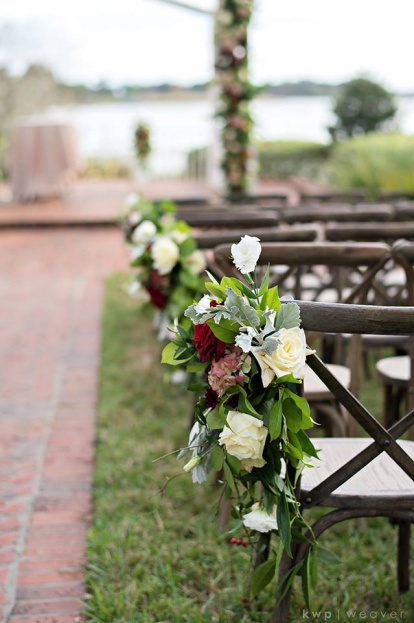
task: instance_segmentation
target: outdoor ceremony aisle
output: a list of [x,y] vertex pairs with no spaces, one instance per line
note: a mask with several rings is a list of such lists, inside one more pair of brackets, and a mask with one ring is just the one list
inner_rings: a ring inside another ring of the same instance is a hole
[[104,278],[110,272],[126,269],[128,258],[121,234],[116,228],[58,229],[0,231],[0,616],[1,623],[69,623],[79,621],[85,589],[83,567],[85,560],[86,533],[91,511],[91,481],[93,464],[95,414],[98,385],[101,316]]

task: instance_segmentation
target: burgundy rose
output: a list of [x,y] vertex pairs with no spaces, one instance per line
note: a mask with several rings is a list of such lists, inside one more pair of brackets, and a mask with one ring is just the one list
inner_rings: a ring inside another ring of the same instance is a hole
[[167,303],[170,289],[170,281],[169,276],[162,276],[155,270],[151,270],[148,279],[142,283],[149,295],[152,304],[159,309],[164,309]]
[[219,401],[218,400],[218,395],[213,389],[209,388],[206,391],[205,395],[205,399],[207,407],[214,409],[217,405]]
[[205,362],[210,361],[214,358],[220,358],[224,353],[226,346],[226,344],[218,339],[211,330],[207,323],[195,325],[193,342],[199,356],[201,362]]
[[148,293],[152,304],[159,309],[164,309],[168,300],[168,296],[159,290],[148,285],[145,285],[146,289]]

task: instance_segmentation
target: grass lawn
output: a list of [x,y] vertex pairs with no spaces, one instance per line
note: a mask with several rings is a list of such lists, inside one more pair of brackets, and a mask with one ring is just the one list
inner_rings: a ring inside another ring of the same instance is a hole
[[[151,317],[137,309],[137,305],[124,291],[124,277],[118,276],[109,280],[105,308],[96,469],[94,485],[95,509],[94,522],[89,535],[88,594],[86,617],[92,623],[268,623],[273,606],[273,585],[255,603],[243,603],[248,594],[250,559],[250,550],[229,544],[230,535],[218,530],[216,516],[219,493],[213,484],[194,485],[173,456],[154,462],[159,457],[186,445],[191,397],[168,383],[168,371],[159,363],[161,347],[156,341],[151,326]],[[414,618],[414,592],[400,596],[397,591],[395,567],[396,531],[385,519],[351,521],[337,526],[320,539],[320,544],[338,557],[337,563],[320,561],[318,585],[313,598],[313,615],[304,611],[299,578],[296,581],[292,605],[292,623],[327,620],[345,622],[365,619],[413,622]],[[375,388],[365,390],[372,396],[379,395]]]

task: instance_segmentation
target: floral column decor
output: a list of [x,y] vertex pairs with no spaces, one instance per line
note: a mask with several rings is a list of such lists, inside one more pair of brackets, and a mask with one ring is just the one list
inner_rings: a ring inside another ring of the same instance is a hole
[[216,58],[215,63],[216,77],[220,90],[220,99],[218,115],[223,121],[222,131],[223,155],[222,163],[229,198],[236,200],[244,195],[247,188],[249,159],[251,155],[249,147],[252,124],[252,120],[249,110],[249,102],[254,97],[256,90],[249,82],[248,75],[248,54],[247,47],[248,29],[254,0],[220,0],[216,21]]
[[134,133],[134,144],[136,156],[141,165],[145,167],[147,164],[148,158],[151,152],[150,135],[150,129],[146,124],[142,122],[138,124]]

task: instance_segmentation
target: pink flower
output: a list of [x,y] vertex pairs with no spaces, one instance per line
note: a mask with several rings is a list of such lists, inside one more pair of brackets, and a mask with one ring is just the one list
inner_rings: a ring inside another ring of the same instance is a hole
[[232,345],[225,349],[224,356],[217,360],[213,359],[211,368],[208,374],[208,381],[211,388],[218,396],[222,396],[226,389],[237,384],[243,385],[243,374],[241,369],[246,356],[243,352],[240,347]]

